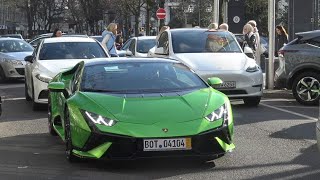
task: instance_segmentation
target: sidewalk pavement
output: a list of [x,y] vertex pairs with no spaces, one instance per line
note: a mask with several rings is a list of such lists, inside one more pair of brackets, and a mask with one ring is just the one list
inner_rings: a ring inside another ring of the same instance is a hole
[[291,90],[276,90],[264,89],[263,92],[263,98],[277,98],[288,99],[292,99],[294,98]]

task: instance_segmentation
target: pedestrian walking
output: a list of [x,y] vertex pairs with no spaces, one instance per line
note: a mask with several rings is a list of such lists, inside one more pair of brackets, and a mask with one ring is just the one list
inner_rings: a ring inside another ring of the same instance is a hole
[[61,37],[62,36],[62,32],[59,28],[55,28],[57,29],[54,29],[53,34],[51,37]]
[[219,29],[224,31],[228,31],[229,26],[228,25],[227,23],[221,23],[223,24],[219,25]]
[[261,63],[261,54],[263,54],[263,50],[261,46],[260,39],[259,30],[258,32],[257,24],[255,20],[251,20],[247,22],[249,23],[247,24],[250,24],[253,28],[253,32],[255,36],[255,48],[256,46],[255,53],[255,58],[256,62],[260,67]]
[[275,49],[275,56],[278,57],[278,52],[284,45],[284,44],[288,43],[288,35],[286,31],[283,26],[279,25],[277,26],[276,27],[276,32]]
[[[161,29],[160,29],[158,34],[156,38],[156,41],[159,41],[157,40],[161,37],[160,36],[162,33],[163,32],[167,30],[170,30],[170,27],[168,26],[162,26]],[[147,56],[149,57],[153,57],[153,56],[155,52],[156,46],[155,46],[151,48],[148,52]]]
[[102,46],[105,48],[111,57],[118,57],[116,49],[116,44],[115,44],[117,32],[117,24],[113,23],[110,23],[105,29],[102,33],[102,38],[103,38],[102,42]]

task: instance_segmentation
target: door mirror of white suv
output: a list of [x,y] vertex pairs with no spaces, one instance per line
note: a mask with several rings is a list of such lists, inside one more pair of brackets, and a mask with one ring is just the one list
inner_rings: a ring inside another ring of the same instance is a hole
[[254,58],[254,54],[252,49],[250,47],[246,46],[245,48],[244,46],[244,52],[248,57],[253,58]]
[[163,47],[160,47],[155,49],[155,54],[158,54],[164,55],[168,54],[165,52]]

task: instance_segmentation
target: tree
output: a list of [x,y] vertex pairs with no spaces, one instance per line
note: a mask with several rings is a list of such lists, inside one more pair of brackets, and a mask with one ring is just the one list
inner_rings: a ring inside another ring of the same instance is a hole
[[63,22],[64,20],[64,16],[65,8],[67,5],[67,0],[55,0],[53,4],[52,0],[38,0],[37,7],[37,13],[36,17],[37,23],[41,28],[48,32],[50,31],[53,24],[56,23]]
[[268,7],[268,1],[264,0],[246,0],[245,12],[245,16],[246,22],[250,20],[255,20],[256,22],[260,32],[268,32],[268,8],[265,7]]

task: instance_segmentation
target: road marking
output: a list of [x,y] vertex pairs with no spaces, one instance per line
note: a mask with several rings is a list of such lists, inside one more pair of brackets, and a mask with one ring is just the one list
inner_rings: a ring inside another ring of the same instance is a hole
[[16,98],[5,98],[2,100],[7,101],[12,101],[21,100],[25,100],[25,97],[20,97]]
[[260,103],[260,105],[273,109],[287,113],[301,117],[308,119],[317,121],[319,119],[310,116],[298,113],[288,110],[276,107],[262,103]]

